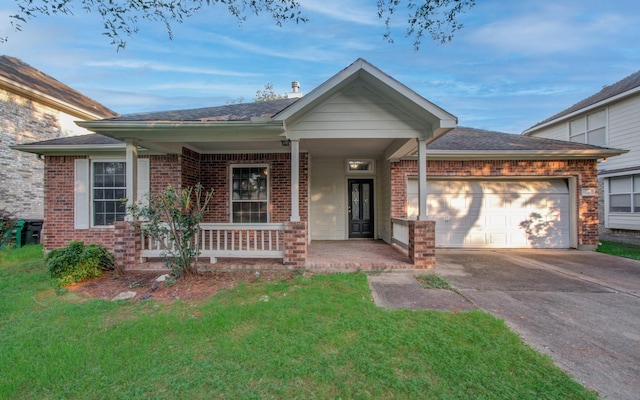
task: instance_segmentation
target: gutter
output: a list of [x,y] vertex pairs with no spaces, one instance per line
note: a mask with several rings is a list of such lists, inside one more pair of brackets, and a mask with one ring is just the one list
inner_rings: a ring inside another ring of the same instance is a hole
[[[548,160],[571,159],[598,159],[612,157],[629,152],[626,150],[610,149],[578,150],[550,150],[524,151],[502,150],[495,151],[489,150],[431,150],[427,149],[427,160]],[[417,157],[409,157],[412,159]]]

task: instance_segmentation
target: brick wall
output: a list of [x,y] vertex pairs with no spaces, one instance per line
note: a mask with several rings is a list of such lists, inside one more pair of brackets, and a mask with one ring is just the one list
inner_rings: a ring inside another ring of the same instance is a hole
[[44,163],[34,154],[26,153],[10,149],[9,146],[81,134],[85,134],[89,132],[73,123],[74,117],[34,101],[26,99],[13,93],[0,89],[0,183],[0,198],[2,202],[0,206],[14,212],[18,218],[42,219],[44,215]]
[[[598,244],[598,199],[597,164],[595,160],[564,160],[548,161],[526,160],[489,160],[453,161],[427,160],[427,179],[438,177],[511,177],[516,176],[537,177],[576,177],[577,188],[578,232],[578,246],[587,248]],[[418,176],[417,160],[403,160],[391,163],[391,183],[392,187],[391,214],[392,218],[406,218],[406,183],[408,176]],[[591,188],[596,189],[596,196],[588,197],[581,196],[581,188]]]
[[[269,166],[270,202],[270,222],[284,222],[289,221],[291,212],[291,192],[290,188],[291,176],[291,160],[290,153],[268,153],[264,154],[205,154],[199,155],[200,174],[199,180],[206,190],[214,189],[214,195],[204,219],[208,222],[226,223],[231,222],[230,205],[230,189],[229,182],[231,171],[231,165],[244,164],[265,164]],[[308,195],[308,153],[300,153],[300,216],[303,221],[307,219],[308,211],[308,205],[306,200]]]
[[44,196],[45,200],[45,210],[43,230],[41,240],[46,250],[63,247],[72,241],[79,240],[89,243],[98,243],[104,245],[113,250],[113,228],[92,228],[85,230],[74,230],[74,160],[80,158],[87,158],[83,156],[47,156],[45,162]]

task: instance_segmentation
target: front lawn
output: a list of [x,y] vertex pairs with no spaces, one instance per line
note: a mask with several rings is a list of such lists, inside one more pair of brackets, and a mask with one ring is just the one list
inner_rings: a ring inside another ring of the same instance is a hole
[[638,260],[640,260],[640,246],[626,243],[610,241],[602,240],[599,245],[597,251],[602,253]]
[[456,314],[432,311],[384,310],[373,305],[365,274],[297,276],[292,281],[243,283],[206,301],[153,302],[114,302],[85,298],[71,291],[57,296],[41,260],[0,264],[0,399],[176,399],[294,399],[330,398],[385,399],[597,399],[552,364],[551,360],[528,347],[498,319],[479,311]]

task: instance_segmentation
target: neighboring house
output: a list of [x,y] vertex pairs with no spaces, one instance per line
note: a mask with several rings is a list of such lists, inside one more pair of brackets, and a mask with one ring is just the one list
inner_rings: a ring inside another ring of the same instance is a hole
[[40,219],[44,218],[43,181],[43,161],[34,156],[9,148],[20,143],[44,140],[89,133],[87,130],[76,125],[74,120],[87,120],[107,118],[117,116],[114,112],[16,58],[0,55],[0,207],[15,213],[17,218]]
[[358,60],[301,98],[188,110],[137,114],[78,124],[98,134],[20,145],[15,148],[45,156],[46,189],[45,248],[51,249],[79,239],[104,244],[115,250],[117,263],[130,266],[142,259],[160,254],[153,242],[134,233],[120,198],[132,202],[149,192],[157,193],[170,184],[181,188],[199,183],[216,193],[206,213],[200,244],[206,257],[278,257],[288,266],[305,266],[309,243],[319,240],[379,239],[404,246],[415,269],[435,266],[435,247],[519,247],[595,249],[598,239],[597,200],[597,160],[622,153],[595,146],[457,127],[458,119],[363,60]]
[[578,143],[587,143],[605,147],[625,149],[627,153],[612,159],[604,159],[599,164],[599,183],[601,236],[616,236],[620,238],[633,237],[640,239],[640,70],[613,85],[603,87],[599,92],[524,131],[522,135],[572,141]]

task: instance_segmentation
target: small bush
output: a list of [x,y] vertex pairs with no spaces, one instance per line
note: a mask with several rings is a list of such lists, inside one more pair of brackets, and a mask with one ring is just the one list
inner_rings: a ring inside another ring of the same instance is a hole
[[9,232],[13,229],[16,222],[14,214],[6,209],[0,208],[0,247],[12,245],[11,239],[11,235]]
[[96,244],[90,244],[86,246],[80,241],[74,241],[64,248],[52,250],[46,257],[46,266],[50,273],[55,287],[61,287],[90,278],[95,278],[101,276],[103,270],[114,270],[114,257],[104,246]]

